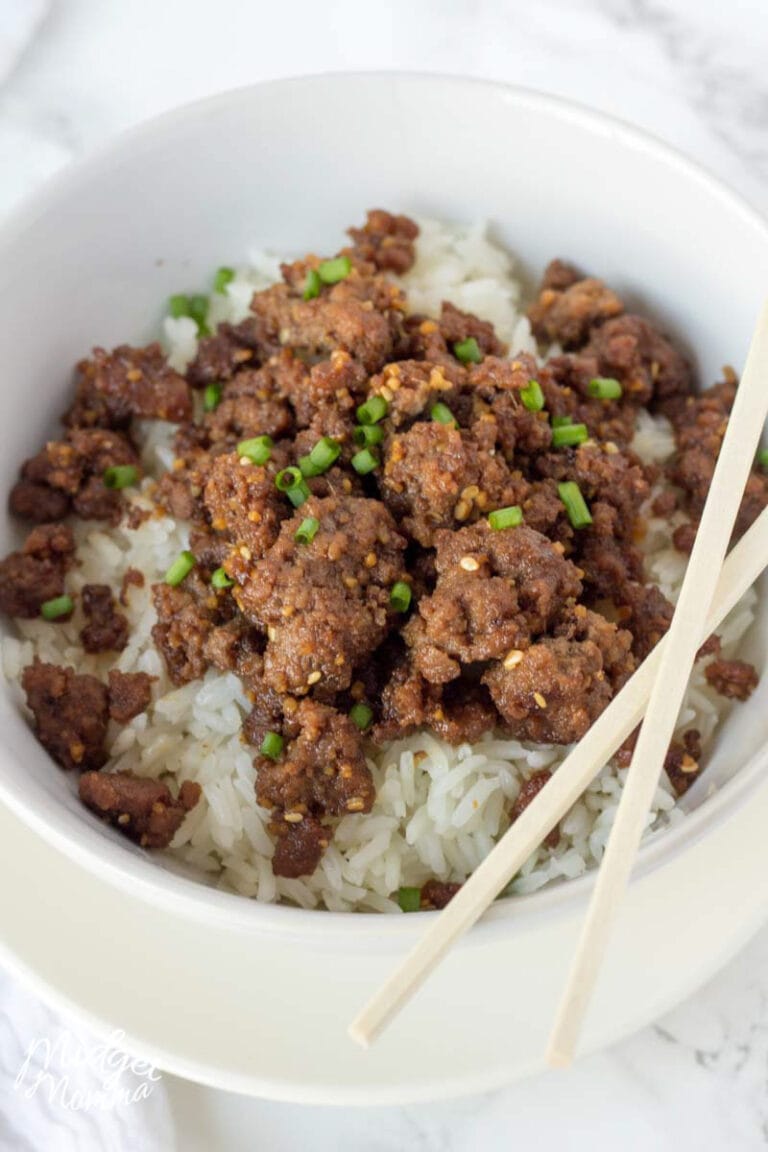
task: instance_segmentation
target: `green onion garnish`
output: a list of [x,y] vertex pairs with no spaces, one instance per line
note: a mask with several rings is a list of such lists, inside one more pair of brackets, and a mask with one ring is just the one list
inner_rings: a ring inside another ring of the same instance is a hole
[[306,301],[318,297],[321,290],[321,279],[316,269],[310,269],[307,275],[303,292],[303,299]]
[[282,752],[284,744],[284,739],[280,734],[273,731],[268,731],[265,736],[260,747],[260,752],[264,756],[274,760],[278,759]]
[[407,611],[410,606],[412,598],[412,591],[410,586],[406,583],[402,581],[397,581],[392,587],[390,594],[390,605],[395,611],[403,613]]
[[137,482],[139,473],[137,467],[130,465],[118,465],[107,468],[104,472],[102,477],[105,488],[114,490],[118,490],[132,486]]
[[296,542],[302,544],[307,544],[311,543],[320,527],[320,523],[318,519],[314,517],[307,517],[301,523],[294,536]]
[[264,465],[270,458],[273,445],[272,437],[266,435],[261,436],[239,442],[237,446],[237,452],[240,457],[247,459],[254,464],[259,465]]
[[378,455],[366,447],[355,454],[352,458],[351,462],[352,466],[359,475],[366,475],[375,470],[378,466],[380,461]]
[[341,452],[341,447],[339,443],[330,437],[324,437],[314,445],[308,456],[301,457],[299,464],[302,474],[306,476],[315,476],[323,474],[335,463]]
[[165,573],[164,582],[171,586],[176,586],[180,584],[192,570],[196,562],[195,556],[192,552],[187,550],[181,553]]
[[206,412],[214,411],[218,406],[222,397],[222,384],[218,382],[212,382],[205,387],[203,395],[203,405]]
[[405,913],[416,912],[420,910],[421,902],[421,889],[414,887],[400,887],[396,898],[401,909]]
[[430,415],[432,420],[443,424],[456,426],[457,422],[455,417],[447,405],[441,402],[437,402],[430,410]]
[[530,411],[535,412],[540,411],[544,408],[545,400],[543,392],[538,381],[534,379],[530,379],[527,387],[520,390],[520,397],[525,408]]
[[584,528],[592,523],[592,517],[577,482],[569,481],[558,484],[558,493],[566,509],[571,525],[576,529]]
[[552,432],[552,446],[556,448],[581,444],[588,439],[589,434],[586,425],[581,424],[574,424],[564,425],[554,428]]
[[210,584],[215,588],[221,590],[233,586],[234,582],[227,574],[223,567],[220,567],[212,573]]
[[355,427],[353,434],[354,443],[359,447],[367,447],[374,446],[382,442],[384,438],[384,431],[380,426],[374,425],[360,425]]
[[280,471],[275,478],[275,484],[278,490],[287,495],[294,507],[299,507],[310,497],[310,491],[299,468],[291,466]]
[[481,362],[483,358],[483,354],[480,349],[476,339],[474,337],[470,337],[465,340],[460,342],[454,343],[453,348],[454,355],[464,364]]
[[190,316],[190,298],[184,294],[176,294],[169,297],[169,312],[172,318],[177,318],[186,317]]
[[214,279],[214,292],[221,294],[225,294],[227,287],[235,277],[235,270],[226,266],[221,266],[216,271]]
[[758,464],[764,469],[768,469],[768,449],[763,449],[758,453],[757,460]]
[[510,506],[493,511],[487,517],[490,528],[495,531],[499,531],[505,529],[518,526],[523,522],[523,516],[522,509],[518,506]]
[[362,731],[366,731],[370,725],[373,717],[373,710],[366,703],[356,703],[350,711],[349,715],[354,724]]
[[189,298],[189,308],[188,315],[195,321],[200,335],[206,335],[210,331],[207,327],[207,318],[209,303],[208,298],[203,295],[194,295]]
[[318,277],[325,285],[331,285],[343,280],[349,275],[352,269],[352,265],[350,260],[346,255],[321,262],[317,270]]
[[622,387],[619,381],[613,378],[606,378],[598,377],[590,380],[587,387],[588,393],[591,397],[607,400],[615,400],[622,396]]
[[71,614],[74,607],[73,599],[68,595],[63,595],[43,602],[40,607],[40,612],[44,619],[51,621]]
[[553,416],[551,420],[551,425],[553,429],[559,428],[572,425],[573,421],[571,416],[566,415],[559,416]]
[[360,424],[365,425],[373,425],[378,423],[387,415],[388,409],[388,402],[381,396],[374,396],[357,408],[357,417]]

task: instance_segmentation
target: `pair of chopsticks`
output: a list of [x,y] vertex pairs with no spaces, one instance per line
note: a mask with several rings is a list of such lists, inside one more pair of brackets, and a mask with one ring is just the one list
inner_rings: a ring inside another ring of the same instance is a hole
[[740,503],[768,411],[768,302],[761,311],[669,631],[568,756],[535,799],[518,818],[351,1025],[350,1036],[367,1047],[397,1015],[440,962],[455,941],[476,922],[527,859],[563,817],[638,724],[642,725],[564,994],[551,1036],[547,1056],[551,1066],[566,1066],[572,1059],[614,920],[624,894],[699,646],[717,627],[768,565],[768,508],[725,559]]

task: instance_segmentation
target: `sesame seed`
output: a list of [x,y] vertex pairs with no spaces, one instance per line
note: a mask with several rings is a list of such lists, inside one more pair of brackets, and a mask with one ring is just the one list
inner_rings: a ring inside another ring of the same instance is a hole
[[126,373],[126,379],[131,382],[135,382],[142,379],[142,370],[134,368],[130,370]]
[[118,816],[117,823],[123,826],[130,822],[130,814],[126,813],[122,813],[122,814]]
[[375,552],[371,551],[365,556],[364,563],[367,568],[374,568],[377,562],[377,557]]
[[288,812],[284,814],[284,822],[291,824],[297,824],[303,821],[303,814],[299,812]]
[[380,394],[388,403],[393,399],[393,394],[390,388],[386,384],[380,388]]
[[462,557],[459,563],[460,568],[468,572],[474,572],[479,570],[480,565],[477,559],[471,556],[467,555]]
[[699,767],[699,763],[687,753],[682,756],[680,767],[683,772],[687,774],[691,774],[697,772]]
[[508,670],[513,668],[523,660],[523,652],[520,650],[512,649],[507,655],[503,663],[505,668]]
[[537,705],[542,709],[546,708],[547,704],[546,698],[539,692],[534,692],[534,699]]
[[160,802],[155,802],[152,806],[152,813],[156,815],[162,815],[166,809],[165,805]]
[[319,682],[322,678],[322,673],[316,670],[309,674],[307,678],[307,682],[309,685],[313,685]]
[[604,449],[606,453],[610,455],[615,454],[619,452],[617,445],[612,441],[606,441],[604,445]]
[[238,551],[240,556],[247,561],[251,560],[252,556],[251,550],[246,546],[241,546]]
[[353,797],[347,802],[346,807],[348,811],[353,812],[363,811],[365,807],[365,803],[362,797]]
[[471,504],[467,501],[462,499],[457,504],[454,511],[454,515],[455,519],[462,521],[466,520],[469,516],[471,512]]
[[276,638],[276,631],[275,627],[270,625],[267,629],[267,636],[270,641],[274,641]]

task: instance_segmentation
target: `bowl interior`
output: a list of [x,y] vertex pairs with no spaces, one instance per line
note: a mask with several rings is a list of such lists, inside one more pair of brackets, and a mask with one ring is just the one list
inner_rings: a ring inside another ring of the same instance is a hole
[[[93,346],[154,339],[167,295],[208,280],[213,267],[242,261],[252,247],[291,252],[332,250],[345,228],[374,206],[465,221],[485,219],[532,276],[555,254],[575,260],[658,317],[692,354],[702,383],[711,383],[725,362],[740,368],[768,277],[768,229],[734,196],[663,146],[613,121],[535,94],[477,82],[415,76],[371,75],[323,77],[273,83],[224,95],[161,118],[121,138],[100,155],[67,174],[22,212],[0,236],[0,342],[4,355],[4,417],[0,425],[0,490],[8,491],[20,462],[54,430],[70,386],[71,366]],[[179,880],[87,815],[77,802],[72,779],[51,764],[4,690],[0,702],[4,747],[0,756],[0,795],[44,834],[93,867],[158,899],[184,899],[208,914],[237,915],[280,930],[330,922],[296,910],[267,908]],[[764,745],[768,727],[759,693],[731,715],[717,743],[710,770],[694,801],[708,807],[709,782],[726,780]],[[763,595],[748,655],[763,664],[768,632],[768,606]],[[18,530],[3,512],[0,546],[4,554],[18,541]],[[671,848],[697,832],[695,818],[667,836]],[[566,885],[556,900],[575,898],[584,885]],[[521,902],[532,910],[553,900],[549,894]]]

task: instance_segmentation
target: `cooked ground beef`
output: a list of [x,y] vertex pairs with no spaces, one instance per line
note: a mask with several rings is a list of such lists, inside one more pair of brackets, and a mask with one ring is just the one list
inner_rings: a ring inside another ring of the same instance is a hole
[[38,522],[44,519],[58,520],[72,512],[85,519],[119,520],[123,506],[121,492],[105,486],[103,478],[105,471],[110,467],[130,465],[140,474],[139,459],[128,438],[120,432],[98,428],[71,428],[62,441],[49,441],[39,453],[25,462],[21,470],[21,478],[11,491],[9,506],[14,514]]
[[87,621],[80,633],[80,639],[85,652],[98,653],[109,651],[122,651],[128,641],[129,627],[127,618],[117,610],[112,591],[108,585],[96,584],[87,584],[82,588],[81,598],[82,608]]
[[[129,431],[134,418],[175,421],[175,460],[153,492],[157,509],[187,523],[195,566],[180,585],[154,584],[154,641],[176,686],[202,677],[210,666],[239,676],[252,706],[242,730],[256,757],[258,802],[271,810],[275,874],[296,878],[314,871],[341,815],[370,811],[375,794],[364,745],[400,737],[424,725],[449,743],[475,742],[487,731],[557,745],[578,741],[669,627],[673,607],[646,575],[641,547],[643,508],[660,469],[644,466],[630,448],[639,411],[647,406],[671,420],[678,449],[667,475],[676,488],[655,497],[654,515],[686,514],[673,542],[684,552],[691,548],[735,395],[735,376],[696,396],[687,360],[649,320],[629,313],[611,288],[560,260],[550,263],[529,316],[537,338],[564,350],[549,359],[507,352],[491,324],[444,301],[437,317],[407,315],[403,290],[391,277],[412,267],[418,230],[410,219],[374,209],[329,270],[315,255],[283,265],[281,282],[253,295],[249,317],[202,338],[185,378],[170,368],[159,346],[97,350],[78,366],[76,396],[62,432],[25,463],[9,502],[14,513],[39,525],[21,549],[0,562],[0,609],[16,616],[35,618],[44,602],[62,594],[75,549],[67,515],[118,522],[125,496],[104,484],[106,468],[141,465]],[[37,663],[25,671],[24,683],[41,741],[64,766],[92,769],[103,765],[108,720],[125,725],[151,703],[151,676],[110,669],[108,686],[68,669]],[[82,799],[148,847],[167,845],[198,794],[186,784],[176,800],[165,784],[124,774],[85,772]],[[92,653],[120,651],[129,628],[107,585],[86,584],[82,593],[82,648]],[[709,682],[726,695],[745,700],[757,682],[750,664],[716,658],[705,669]],[[671,746],[666,768],[678,792],[694,778],[701,758],[697,732]],[[750,478],[737,527],[742,532],[768,503],[768,475],[756,469]],[[575,528],[559,490],[562,482],[577,484],[592,523]],[[525,782],[510,815],[515,820],[550,777],[542,770]],[[422,888],[422,906],[442,907],[458,887],[433,880]],[[560,421],[586,427],[585,442],[561,448],[553,431]],[[289,495],[276,488],[276,475],[290,466],[303,471],[301,491]],[[257,436],[270,437],[269,458],[255,465],[239,444]],[[490,512],[519,507],[523,524],[492,530]],[[594,395],[598,375],[619,381],[620,396]],[[213,383],[202,414],[193,419],[192,391]],[[327,467],[315,467],[310,457],[324,439],[333,441]],[[372,710],[364,735],[349,716],[361,702]],[[144,577],[129,569],[120,590],[121,605]],[[261,752],[270,732],[284,741],[275,759]],[[136,503],[126,521],[133,528],[149,513]],[[719,656],[716,639],[700,655]]]
[[690,729],[683,736],[682,741],[673,740],[665,759],[664,768],[675,791],[678,796],[683,795],[695,780],[701,768],[700,760],[702,752],[700,734],[696,729]]
[[125,724],[145,710],[151,701],[151,686],[155,678],[144,672],[124,673],[116,669],[110,669],[108,676],[109,718],[120,724]]
[[461,884],[441,882],[432,878],[421,888],[420,903],[421,908],[426,910],[431,909],[443,910],[461,888]]
[[21,550],[13,553],[0,562],[0,610],[8,615],[23,618],[34,618],[38,616],[42,604],[63,594],[65,589],[65,576],[73,561],[75,546],[72,530],[68,525],[51,524],[38,526],[29,535]]
[[[522,785],[515,801],[510,815],[513,823],[523,813],[551,779],[551,773],[547,770],[540,770],[532,774]],[[556,848],[560,841],[560,835],[559,826],[555,826],[550,832],[544,841],[545,847]]]
[[36,736],[53,758],[64,768],[82,770],[99,769],[107,760],[105,741],[109,716],[107,688],[97,679],[89,675],[78,675],[73,668],[65,668],[35,660],[33,664],[25,668],[22,677],[22,685],[33,716]]
[[201,794],[200,785],[189,781],[182,782],[178,797],[174,798],[167,785],[157,780],[139,777],[130,772],[103,772],[89,771],[80,776],[79,792],[82,802],[101,816],[106,818],[120,831],[144,848],[164,848],[169,845],[185,816],[196,804]]
[[729,699],[746,700],[751,696],[757,686],[759,678],[756,670],[752,664],[736,659],[729,660],[723,659],[715,659],[704,668],[707,681],[719,694]]
[[159,344],[154,343],[144,348],[132,348],[124,344],[109,353],[101,348],[94,349],[91,359],[82,360],[77,366],[76,399],[65,418],[65,423],[74,428],[126,428],[133,417],[181,422],[191,417],[191,400],[188,386],[184,378],[170,368]]

